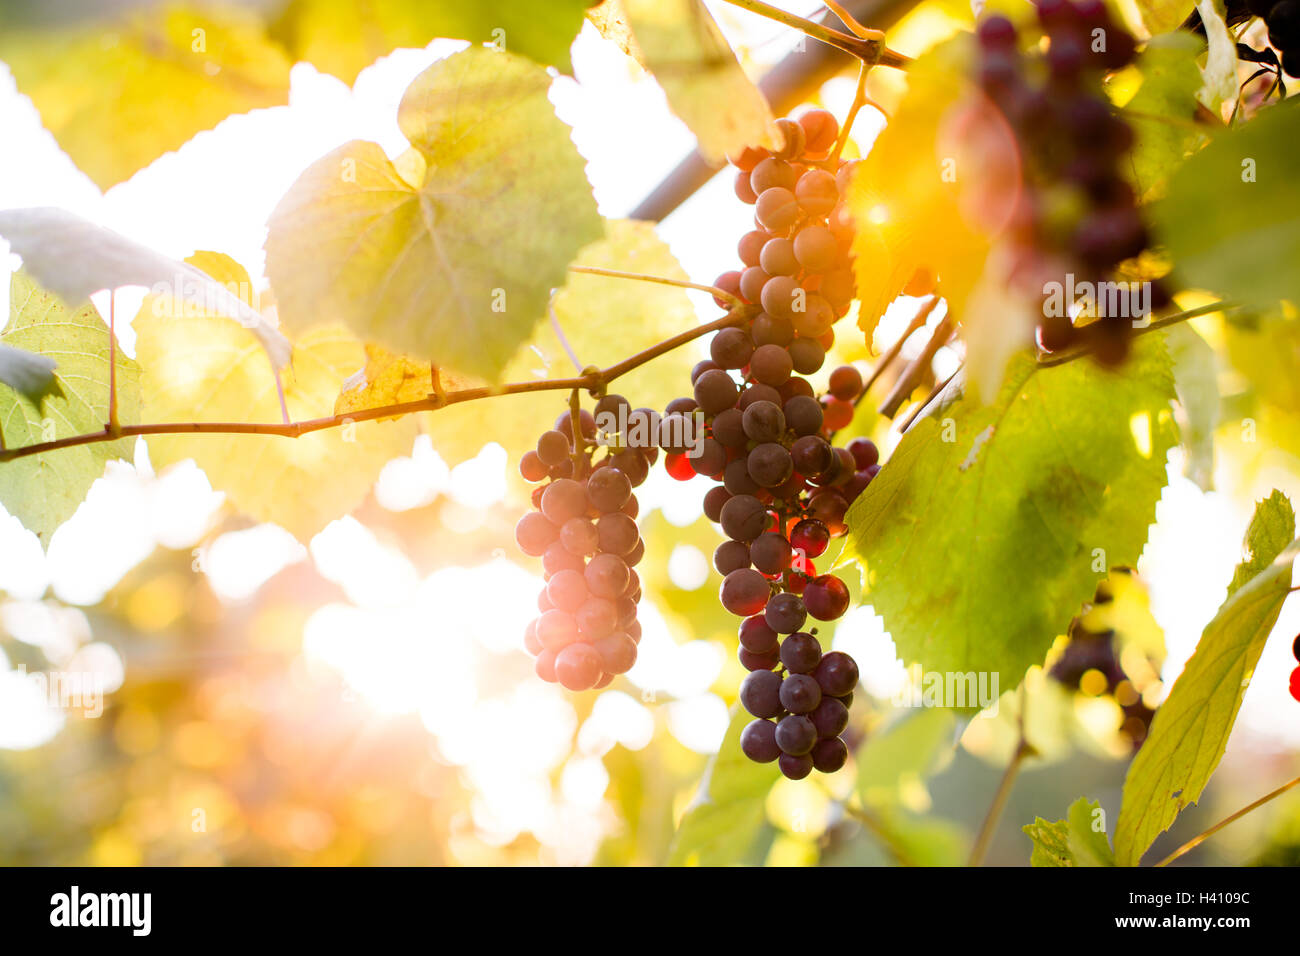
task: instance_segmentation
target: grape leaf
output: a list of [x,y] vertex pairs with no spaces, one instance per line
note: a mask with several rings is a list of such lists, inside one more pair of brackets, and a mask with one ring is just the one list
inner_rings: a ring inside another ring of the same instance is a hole
[[1081,867],[1114,866],[1114,856],[1105,832],[1094,828],[1093,821],[1101,809],[1100,802],[1081,797],[1068,808],[1066,820],[1049,822],[1040,817],[1021,829],[1033,842],[1031,865],[1035,867]]
[[289,343],[267,319],[248,307],[239,295],[191,265],[167,257],[150,248],[63,209],[52,207],[35,207],[0,211],[0,235],[10,243],[11,249],[23,258],[23,266],[40,284],[68,302],[80,302],[100,291],[135,285],[152,288],[155,293],[175,296],[192,306],[230,317],[253,330],[278,368],[288,363]]
[[1175,439],[1170,403],[1174,387],[1167,352],[1155,335],[1137,340],[1130,363],[1116,374],[1083,360],[1043,369],[1024,356],[1012,364],[997,402],[987,407],[962,399],[941,420],[922,418],[906,434],[881,472],[850,510],[848,551],[865,565],[867,599],[881,615],[902,657],[933,672],[998,672],[1000,686],[1016,687],[1028,667],[1038,662],[1110,566],[1136,564],[1166,478],[1165,458]]
[[10,67],[20,91],[32,99],[46,127],[72,159],[102,190],[123,181],[163,154],[180,147],[198,132],[212,127],[229,115],[288,102],[290,62],[280,47],[268,39],[257,13],[229,6],[200,10],[171,5],[128,13],[119,19],[43,29],[0,29],[0,58]]
[[1300,255],[1300,157],[1294,143],[1300,108],[1290,100],[1263,110],[1242,128],[1221,134],[1180,168],[1170,181],[1165,199],[1153,206],[1154,221],[1160,240],[1168,247],[1178,278],[1186,285],[1211,291],[1241,302],[1269,306],[1282,299],[1300,302],[1300,271],[1293,267]]
[[[582,365],[607,366],[699,323],[687,292],[677,286],[571,272],[552,302],[557,322]],[[651,223],[612,219],[605,224],[605,237],[584,247],[574,260],[576,264],[671,278],[689,278]],[[690,347],[675,349],[612,383],[609,390],[626,394],[635,407],[646,406],[661,410],[688,386],[695,358]],[[530,448],[538,436],[563,409],[563,395],[548,403],[534,394],[494,398],[492,440],[499,442],[514,459]],[[477,454],[485,440],[481,412],[468,406],[450,406],[427,416],[426,426],[440,455],[451,464]],[[568,377],[577,372],[548,319],[538,325],[531,341],[514,356],[502,377],[513,382],[546,377]]]
[[31,398],[39,397],[53,382],[53,371],[58,365],[54,359],[10,346],[0,346],[0,381],[17,391]]
[[570,72],[569,48],[580,29],[590,0],[549,0],[541,5],[534,0],[494,0],[490,3],[467,3],[462,0],[372,0],[361,5],[352,0],[291,0],[271,28],[271,35],[284,44],[296,60],[304,60],[350,84],[361,70],[397,47],[421,48],[437,37],[461,38],[476,42],[492,42],[494,46]]
[[544,313],[551,288],[564,282],[566,266],[583,244],[599,237],[600,223],[580,157],[546,97],[551,78],[543,68],[512,55],[474,47],[435,63],[410,85],[399,108],[399,125],[428,164],[422,186],[412,187],[376,144],[358,141],[346,144],[310,166],[272,213],[266,245],[267,270],[276,291],[280,316],[291,329],[342,322],[360,336],[396,352],[472,375],[495,379]]
[[1184,323],[1170,327],[1166,333],[1166,342],[1174,363],[1174,375],[1178,400],[1178,420],[1180,435],[1186,456],[1184,473],[1206,491],[1212,491],[1215,453],[1214,434],[1220,420],[1220,395],[1218,385],[1218,355],[1190,325]]
[[1004,328],[1018,346],[1026,337],[1003,321],[1004,309],[966,309],[966,302],[982,275],[996,236],[1004,227],[1009,204],[1020,177],[1019,151],[1004,122],[990,114],[991,108],[965,77],[972,71],[969,34],[939,45],[908,68],[908,90],[894,118],[853,175],[847,201],[857,226],[853,247],[860,308],[859,324],[869,340],[881,316],[920,266],[939,276],[942,292],[956,314],[971,322]]
[[1154,36],[1144,48],[1136,64],[1141,76],[1141,85],[1126,105],[1124,116],[1134,130],[1135,142],[1129,156],[1129,171],[1136,193],[1146,201],[1162,195],[1170,176],[1194,150],[1208,138],[1208,130],[1202,133],[1193,125],[1198,106],[1196,94],[1203,80],[1195,62],[1201,47],[1196,37],[1184,32]]
[[[53,382],[45,394],[37,398],[0,388],[0,428],[5,446],[10,449],[102,430],[108,420],[109,388],[109,330],[89,302],[74,312],[22,272],[17,272],[11,279],[9,321],[0,336],[0,343],[57,362]],[[69,447],[0,463],[0,502],[48,547],[51,534],[74,513],[110,458],[130,458],[134,438]],[[116,356],[119,423],[139,422],[138,364],[118,350]]]
[[[187,434],[150,436],[150,459],[159,467],[192,457],[207,474],[214,488],[226,493],[233,506],[255,519],[278,523],[305,542],[332,520],[349,512],[364,499],[383,465],[392,458],[409,452],[416,427],[410,418],[395,422],[362,422],[292,438],[251,434]],[[149,421],[217,421],[279,423],[281,415],[274,377],[251,332],[223,319],[177,307],[174,300],[148,296],[136,318],[137,353],[143,365],[142,404]],[[364,347],[344,329],[336,326],[311,330],[294,343],[291,368],[284,373],[285,400],[292,420],[301,420],[330,415],[342,381],[364,364]],[[227,257],[201,252],[188,261],[217,278],[249,291],[247,272]]]
[[765,97],[745,74],[712,16],[699,0],[608,0],[590,13],[590,19],[607,38],[618,44],[653,74],[664,92],[671,109],[696,136],[700,153],[715,164],[746,146],[778,147],[781,138]]
[[742,861],[766,824],[765,800],[769,791],[780,775],[775,763],[757,764],[745,757],[739,743],[741,731],[752,719],[737,703],[732,709],[730,722],[719,752],[709,762],[695,799],[681,820],[669,851],[668,865],[724,866]]
[[1290,542],[1295,533],[1295,517],[1288,499],[1277,491],[1258,505],[1245,539],[1248,556],[1237,566],[1226,600],[1203,632],[1195,651],[1154,716],[1147,739],[1128,769],[1114,844],[1118,864],[1136,866],[1155,839],[1172,825],[1182,808],[1198,801],[1223,754],[1245,692],[1266,640],[1277,620],[1289,590],[1293,563],[1300,548],[1300,541]]

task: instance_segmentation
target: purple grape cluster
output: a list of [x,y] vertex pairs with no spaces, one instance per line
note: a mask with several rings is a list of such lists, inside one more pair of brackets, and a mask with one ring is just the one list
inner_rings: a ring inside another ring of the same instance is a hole
[[[1123,173],[1135,138],[1129,124],[1113,113],[1101,85],[1106,73],[1130,65],[1135,56],[1136,40],[1113,20],[1102,0],[1036,0],[1037,18],[1049,42],[1045,52],[1023,52],[1016,27],[1003,15],[988,15],[977,27],[979,81],[983,90],[1004,116],[1022,155],[1025,182],[1012,215],[1011,228],[1018,277],[1032,290],[1046,274],[1064,282],[1066,272],[1076,277],[1075,283],[1108,281],[1120,263],[1136,256],[1148,246],[1148,235],[1133,191]],[[1087,338],[1099,360],[1114,365],[1126,356],[1134,317],[1119,309],[1086,326],[1075,326],[1067,314],[1045,314],[1038,326],[1039,343],[1045,350],[1056,351]],[[1149,306],[1157,309],[1168,302],[1167,291],[1153,282]]]
[[[540,615],[526,627],[524,645],[535,658],[536,674],[576,692],[609,685],[615,675],[627,672],[636,661],[641,632],[636,610],[642,591],[635,567],[645,555],[636,520],[639,506],[632,489],[645,480],[659,450],[607,447],[603,458],[596,462],[596,418],[584,409],[579,415],[576,443],[571,412],[565,412],[520,461],[520,472],[527,481],[539,483],[532,496],[534,509],[522,517],[516,527],[516,542],[524,553],[542,559],[546,585],[538,600]],[[616,411],[625,398],[608,394],[597,405],[597,411]],[[627,420],[654,412],[623,409]]]

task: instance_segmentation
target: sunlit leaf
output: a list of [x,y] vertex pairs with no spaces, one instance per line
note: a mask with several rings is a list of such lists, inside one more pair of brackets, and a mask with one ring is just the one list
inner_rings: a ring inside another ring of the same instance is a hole
[[279,46],[268,39],[257,14],[228,4],[199,10],[182,5],[157,6],[114,19],[63,27],[0,29],[0,58],[10,67],[20,91],[32,99],[48,129],[71,158],[99,187],[107,189],[231,114],[284,104],[288,98],[290,61]]
[[1247,557],[1238,565],[1224,603],[1203,632],[1196,649],[1154,717],[1148,736],[1128,770],[1115,840],[1116,861],[1121,865],[1136,866],[1155,839],[1171,826],[1184,806],[1197,803],[1223,754],[1244,695],[1267,638],[1277,620],[1289,591],[1294,560],[1300,549],[1300,541],[1293,542],[1296,521],[1289,500],[1277,491],[1258,505],[1245,539]]
[[272,36],[284,43],[296,60],[303,60],[352,84],[361,70],[397,47],[421,48],[437,37],[466,39],[476,43],[489,42],[501,49],[570,71],[569,47],[581,27],[588,0],[494,0],[490,3],[469,3],[462,0],[370,0],[364,4],[349,0],[291,0],[272,27]]
[[[192,457],[207,474],[215,489],[226,493],[233,506],[256,520],[275,522],[305,541],[331,521],[348,513],[364,499],[383,465],[392,457],[409,453],[415,429],[412,418],[394,422],[359,422],[291,438],[251,434],[160,435],[149,438],[151,460],[159,467]],[[272,370],[250,332],[227,320],[177,309],[174,301],[149,297],[136,318],[137,353],[145,370],[142,380],[142,407],[150,422],[203,421],[278,423],[282,417]],[[283,373],[285,400],[293,421],[331,415],[342,381],[365,364],[364,347],[345,330],[336,326],[311,330],[295,342],[291,367]],[[232,259],[202,252],[189,260],[216,278],[248,288],[248,276]]]
[[1179,419],[1180,437],[1186,453],[1184,473],[1206,491],[1213,490],[1214,456],[1214,432],[1220,421],[1220,394],[1218,384],[1218,355],[1190,325],[1184,323],[1170,327],[1165,336],[1172,360],[1180,413]]
[[58,364],[54,359],[10,346],[0,346],[0,382],[29,397],[37,397],[53,383],[53,372]]
[[[35,398],[0,387],[0,427],[5,447],[12,449],[103,430],[109,416],[109,329],[89,302],[74,311],[19,271],[11,277],[9,322],[0,335],[0,343],[56,363],[52,383],[43,394]],[[50,535],[77,510],[93,482],[103,474],[106,462],[113,458],[130,458],[134,438],[75,446],[0,463],[0,502],[48,547]],[[116,356],[119,423],[139,422],[139,366],[118,349]]]
[[601,31],[651,71],[664,91],[670,108],[695,134],[701,154],[715,163],[746,146],[777,147],[779,138],[767,100],[745,74],[710,13],[699,0],[608,0],[592,12],[591,19]]
[[1208,138],[1209,130],[1200,131],[1195,122],[1198,105],[1196,95],[1202,81],[1196,62],[1201,46],[1195,36],[1181,32],[1152,37],[1136,61],[1142,84],[1126,104],[1123,115],[1134,131],[1135,141],[1129,159],[1129,172],[1139,197],[1150,199],[1162,194],[1169,177],[1195,148]]
[[582,245],[599,237],[600,224],[581,159],[546,97],[551,79],[543,68],[510,54],[475,47],[436,63],[411,83],[399,110],[399,124],[429,165],[420,189],[409,184],[376,144],[354,141],[315,162],[299,179],[273,213],[267,243],[267,270],[276,291],[280,315],[291,329],[338,322],[390,350],[468,374],[495,380],[543,315],[551,288],[565,282],[565,267]]
[[1051,822],[1039,818],[1021,829],[1033,842],[1031,865],[1035,867],[1081,867],[1114,866],[1114,857],[1104,827],[1098,828],[1096,821],[1104,819],[1099,802],[1081,797],[1068,808],[1066,820]]
[[1169,360],[1162,344],[1149,335],[1137,342],[1131,362],[1115,374],[1083,360],[1043,369],[1027,358],[1012,364],[998,401],[986,408],[966,399],[953,406],[942,420],[921,419],[904,437],[876,479],[849,512],[851,552],[866,565],[867,601],[881,614],[902,658],[936,672],[998,672],[1001,686],[1015,687],[1029,666],[1038,662],[1111,566],[1136,564],[1166,478],[1165,457],[1175,438],[1169,404],[1174,392]]

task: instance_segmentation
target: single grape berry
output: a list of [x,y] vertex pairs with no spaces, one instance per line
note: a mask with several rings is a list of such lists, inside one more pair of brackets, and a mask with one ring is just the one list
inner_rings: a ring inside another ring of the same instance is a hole
[[797,674],[808,674],[814,670],[822,657],[820,645],[816,638],[807,633],[790,633],[781,643],[780,660],[790,672]]
[[589,591],[598,597],[615,598],[622,596],[626,591],[632,573],[624,560],[615,554],[601,553],[592,558],[585,570],[584,575]]
[[719,599],[725,609],[738,616],[747,617],[757,613],[765,607],[770,591],[768,580],[759,571],[750,568],[733,571],[725,577],[720,588]]
[[598,640],[592,645],[599,655],[604,672],[614,675],[626,673],[634,666],[638,653],[636,642],[626,633],[615,632]]
[[810,755],[814,768],[822,773],[834,773],[843,767],[848,757],[847,745],[837,736],[824,739],[820,739],[812,748]]
[[790,343],[789,350],[795,371],[802,375],[810,375],[816,373],[821,367],[825,359],[825,349],[816,339],[808,338],[799,338]]
[[560,529],[544,515],[539,512],[529,512],[521,517],[515,528],[516,543],[524,554],[534,557],[541,557],[558,538]]
[[737,458],[728,464],[723,474],[724,490],[733,495],[756,495],[762,488],[749,474],[747,458]]
[[792,714],[805,714],[813,711],[821,703],[822,691],[817,680],[807,674],[790,674],[785,677],[780,688],[780,701],[783,707]]
[[839,698],[824,696],[814,711],[809,715],[815,726],[819,737],[824,738],[836,737],[846,729],[849,719],[849,709]]
[[879,460],[879,450],[875,443],[869,439],[860,437],[852,440],[847,447],[855,462],[857,469],[865,469],[877,464]]
[[780,638],[776,631],[768,626],[765,619],[761,614],[744,619],[738,630],[740,644],[745,648],[756,654],[766,654],[776,651],[780,642]]
[[851,694],[858,683],[859,673],[856,663],[850,655],[838,651],[832,651],[824,655],[814,671],[813,676],[824,694],[833,697],[841,697]]
[[768,531],[755,539],[749,547],[749,559],[755,568],[766,575],[779,575],[790,567],[792,552],[790,542],[780,534]]
[[766,718],[776,717],[782,713],[784,709],[781,704],[780,693],[783,680],[781,676],[772,671],[763,670],[751,672],[742,682],[740,690],[740,700],[745,709],[755,717]]
[[824,421],[824,413],[820,404],[813,398],[803,395],[796,395],[785,402],[783,410],[787,426],[798,436],[816,435],[821,429]]
[[790,377],[794,368],[788,351],[777,344],[770,343],[757,346],[750,359],[750,373],[754,380],[766,385],[780,388]]
[[[791,446],[790,451],[794,468],[799,474],[809,478],[817,478],[831,468],[835,461],[832,448],[823,438],[815,434],[808,434],[795,440]],[[820,420],[820,408],[816,416]]]
[[810,755],[794,755],[782,753],[778,760],[778,765],[781,772],[786,778],[793,780],[800,780],[806,778],[811,772],[814,765]]
[[816,727],[807,716],[789,715],[781,719],[776,726],[775,740],[782,752],[796,756],[809,753],[817,739]]
[[710,348],[711,358],[723,369],[739,369],[747,365],[754,350],[753,342],[744,330],[737,328],[728,328],[720,331],[713,338]]
[[576,610],[575,617],[581,640],[596,641],[614,632],[621,622],[617,605],[608,598],[590,597]]
[[733,379],[723,370],[719,368],[705,371],[697,381],[694,388],[694,397],[700,408],[707,415],[712,415],[734,406],[739,395],[739,391]]
[[863,386],[863,379],[857,369],[849,365],[834,368],[829,378],[829,391],[834,397],[843,401],[851,402],[861,394]]
[[840,247],[834,235],[826,226],[814,223],[801,228],[793,241],[793,252],[799,264],[808,272],[819,273],[828,272],[837,265],[840,254]]
[[748,759],[758,763],[769,763],[780,757],[782,752],[776,741],[776,726],[771,720],[757,719],[747,725],[742,732],[740,742],[742,751]]
[[778,656],[775,650],[762,654],[757,654],[742,646],[738,650],[738,657],[742,665],[749,671],[772,670],[779,662]]
[[765,228],[775,233],[784,233],[794,225],[800,214],[800,208],[793,192],[788,188],[777,186],[767,189],[758,196],[755,205],[755,215],[758,222]]
[[786,429],[786,419],[781,407],[776,403],[764,400],[751,402],[742,412],[742,427],[747,438],[756,442],[778,442],[783,436]]
[[839,124],[834,115],[825,109],[810,109],[799,116],[797,120],[804,130],[805,136],[805,152],[811,154],[829,151],[834,146],[839,134]]
[[816,578],[808,584],[803,595],[803,599],[810,615],[822,621],[836,620],[844,614],[848,607],[850,597],[847,587],[841,579],[833,575],[823,575]]
[[598,469],[588,480],[586,494],[591,506],[604,513],[618,512],[632,495],[632,486],[627,476],[613,466]]
[[728,408],[716,414],[713,420],[712,427],[714,438],[728,448],[742,448],[746,442],[746,437],[743,426],[743,411],[738,408]]
[[786,482],[793,473],[793,463],[789,452],[783,445],[776,442],[766,442],[755,447],[749,454],[747,460],[747,469],[750,476],[757,484],[764,488],[774,488]]
[[584,643],[572,643],[560,650],[556,656],[554,665],[555,673],[562,686],[572,691],[582,691],[592,688],[603,673],[601,657],[594,647]]
[[566,549],[577,555],[584,556],[594,554],[599,546],[599,534],[595,524],[587,518],[580,517],[570,519],[560,528],[560,540]]
[[573,569],[565,569],[552,576],[545,587],[545,593],[553,608],[557,608],[570,613],[576,612],[588,600],[589,594],[583,573]]
[[790,542],[793,548],[808,558],[816,558],[825,552],[830,540],[830,534],[825,524],[816,518],[803,518],[791,529]]
[[839,194],[834,175],[827,171],[814,168],[805,173],[799,180],[795,188],[795,196],[801,207],[808,215],[820,218],[830,213],[839,200]]
[[801,596],[788,593],[781,593],[773,596],[768,602],[764,614],[766,623],[775,631],[782,634],[792,634],[800,629],[806,621],[807,613]]
[[596,525],[598,546],[600,550],[622,556],[631,553],[640,540],[638,529],[634,519],[622,512],[602,515]]
[[767,241],[760,255],[759,265],[770,276],[792,276],[799,272],[800,264],[795,256],[793,242],[787,238],[777,237]]
[[722,508],[720,518],[723,531],[732,539],[748,543],[752,541],[765,531],[768,525],[768,515],[765,507],[756,497],[749,495],[738,495],[726,502]]
[[749,568],[751,564],[748,546],[740,541],[730,540],[721,543],[715,550],[713,560],[715,569],[725,577],[734,571]]

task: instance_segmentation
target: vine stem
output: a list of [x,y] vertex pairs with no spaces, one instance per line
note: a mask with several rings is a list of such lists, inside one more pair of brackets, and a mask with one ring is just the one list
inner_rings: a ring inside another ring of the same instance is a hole
[[890,49],[885,44],[882,31],[868,30],[866,36],[858,36],[833,29],[779,9],[759,0],[725,0],[731,4],[798,30],[810,37],[837,48],[869,64],[876,64],[903,69],[911,63],[911,58]]
[[111,435],[116,435],[120,433],[120,425],[118,419],[118,408],[116,382],[116,352],[115,307],[116,289],[109,289],[109,312],[109,395],[108,420],[105,430]]
[[1018,741],[1010,762],[1004,772],[971,851],[968,865],[975,868],[981,865],[990,845],[997,826],[1024,760],[1037,753],[1026,737],[1025,726],[1026,691],[1022,681],[1020,692],[1020,705],[1018,717]]
[[570,272],[643,281],[706,292],[710,293],[716,297],[730,303],[733,308],[743,303],[737,296],[718,287],[665,277],[639,273],[634,273],[597,267],[572,265],[567,268]]
[[[1133,330],[1133,337],[1160,330],[1179,323],[1204,315],[1228,311],[1241,307],[1234,303],[1226,301],[1219,301],[1213,303],[1169,315]],[[1094,350],[1090,345],[1057,353],[1040,352],[1037,361],[1040,367],[1050,367],[1067,363],[1088,354]]]
[[294,438],[354,422],[401,416],[422,411],[434,411],[451,405],[505,395],[558,390],[597,389],[649,362],[697,338],[736,324],[752,310],[753,306],[738,306],[719,319],[681,332],[606,368],[572,378],[548,379],[446,391],[437,388],[425,399],[387,405],[308,420],[281,423],[193,422],[122,425],[114,435],[108,426],[98,431],[0,451],[0,463],[60,449],[108,441],[115,438],[164,434],[259,434]]
[[1156,863],[1154,867],[1163,867],[1195,848],[1215,833],[1224,828],[1238,819],[1300,784],[1300,775],[1243,808],[1230,815],[1183,845],[1168,856]]

